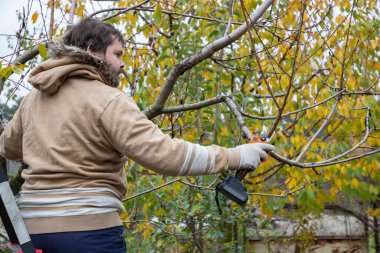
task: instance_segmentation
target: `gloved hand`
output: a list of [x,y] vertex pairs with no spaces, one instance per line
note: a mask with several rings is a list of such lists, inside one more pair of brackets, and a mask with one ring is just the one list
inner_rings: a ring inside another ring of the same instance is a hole
[[275,150],[275,147],[273,145],[265,143],[252,143],[248,144],[245,144],[235,147],[236,149],[240,154],[240,162],[239,169],[243,169],[254,170],[258,166],[261,161],[265,161],[267,158],[269,152]]

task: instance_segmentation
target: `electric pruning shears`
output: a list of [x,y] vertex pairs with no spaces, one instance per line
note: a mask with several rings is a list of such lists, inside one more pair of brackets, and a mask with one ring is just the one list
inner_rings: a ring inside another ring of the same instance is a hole
[[[219,199],[218,198],[219,192],[229,199],[243,207],[244,207],[248,199],[248,195],[245,188],[242,183],[244,177],[252,170],[243,169],[236,171],[235,176],[230,176],[218,184],[215,189],[216,193],[215,199],[220,213],[222,213],[219,203]],[[269,143],[270,139],[271,138],[267,138],[265,134],[261,134],[260,136],[255,135],[250,139],[250,143]],[[264,162],[269,159],[269,153],[267,158]]]

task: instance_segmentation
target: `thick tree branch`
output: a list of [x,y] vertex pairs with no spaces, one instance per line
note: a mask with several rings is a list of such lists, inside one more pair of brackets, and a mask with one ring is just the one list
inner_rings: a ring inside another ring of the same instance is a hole
[[237,29],[232,32],[228,35],[216,40],[204,48],[199,52],[189,57],[174,65],[168,76],[160,94],[159,95],[153,105],[143,111],[149,119],[153,118],[158,115],[161,111],[173,88],[176,82],[180,76],[188,70],[192,68],[204,60],[212,56],[216,52],[224,48],[232,43],[238,39],[247,32],[247,31],[259,18],[263,16],[266,10],[270,7],[274,0],[266,0],[250,17],[250,21],[248,25],[244,24]]
[[234,102],[231,98],[227,97],[226,96],[225,101],[227,105],[235,116],[238,122],[240,128],[243,133],[243,137],[248,138],[246,139],[251,139],[252,135],[252,134],[245,124],[244,120],[239,110]]

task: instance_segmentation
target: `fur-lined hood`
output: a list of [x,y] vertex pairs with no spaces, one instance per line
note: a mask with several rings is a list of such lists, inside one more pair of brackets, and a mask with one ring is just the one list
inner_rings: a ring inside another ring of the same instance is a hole
[[52,94],[56,93],[65,80],[70,77],[84,77],[93,80],[97,80],[112,87],[118,87],[118,79],[111,65],[102,58],[76,47],[65,45],[61,42],[50,43],[48,47],[49,51],[48,51],[50,59],[43,62],[33,69],[28,80],[34,87],[42,92]]

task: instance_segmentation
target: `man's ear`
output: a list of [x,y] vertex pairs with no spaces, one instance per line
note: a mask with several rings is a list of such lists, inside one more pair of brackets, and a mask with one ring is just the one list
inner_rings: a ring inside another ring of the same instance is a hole
[[94,48],[93,46],[89,45],[86,50],[88,52],[96,55],[102,57],[103,55],[102,53],[95,49]]
[[91,53],[95,53],[95,51],[91,45],[89,45],[86,50],[87,52]]

